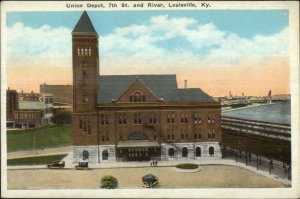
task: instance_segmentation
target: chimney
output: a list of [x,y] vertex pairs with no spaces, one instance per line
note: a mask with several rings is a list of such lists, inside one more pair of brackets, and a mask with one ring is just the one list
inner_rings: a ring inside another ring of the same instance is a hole
[[184,80],[184,88],[187,89],[187,80]]

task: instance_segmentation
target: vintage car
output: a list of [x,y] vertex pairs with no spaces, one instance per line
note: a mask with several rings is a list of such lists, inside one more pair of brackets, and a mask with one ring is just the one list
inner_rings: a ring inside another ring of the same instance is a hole
[[158,184],[158,177],[154,176],[156,175],[150,174],[148,174],[142,177],[142,179],[143,185],[144,183],[147,187],[151,188]]
[[75,169],[78,170],[87,170],[88,168],[88,162],[79,162],[79,164],[75,166]]
[[57,162],[52,162],[48,163],[47,167],[50,168],[64,168],[65,166],[65,162],[63,161],[59,161]]

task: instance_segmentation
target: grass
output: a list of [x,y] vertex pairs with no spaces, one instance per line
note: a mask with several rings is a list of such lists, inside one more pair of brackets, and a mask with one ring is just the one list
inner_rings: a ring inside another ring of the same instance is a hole
[[44,165],[50,162],[59,161],[63,159],[68,154],[63,154],[61,155],[53,155],[45,156],[29,157],[23,158],[9,159],[7,160],[7,164],[8,166],[25,165]]
[[19,130],[8,130],[7,135],[7,148],[8,152],[22,150],[38,148],[43,148],[59,146],[67,146],[72,144],[71,128],[71,124],[64,124],[60,125],[52,124],[54,125],[49,125],[42,127],[29,129]]

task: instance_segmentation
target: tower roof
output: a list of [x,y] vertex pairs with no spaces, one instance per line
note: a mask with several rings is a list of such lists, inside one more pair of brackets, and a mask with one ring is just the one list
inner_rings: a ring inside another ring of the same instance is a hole
[[92,23],[86,11],[84,11],[81,16],[75,27],[72,32],[72,34],[96,34],[97,36],[97,33],[94,28]]

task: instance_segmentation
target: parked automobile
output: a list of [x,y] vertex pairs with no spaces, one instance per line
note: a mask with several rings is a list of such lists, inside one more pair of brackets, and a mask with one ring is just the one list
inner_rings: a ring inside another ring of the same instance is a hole
[[87,170],[88,168],[88,162],[79,162],[79,164],[75,166],[75,169],[78,170]]
[[47,167],[50,168],[64,168],[65,166],[65,162],[63,161],[59,161],[57,162],[52,162],[48,163]]

